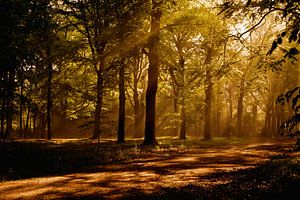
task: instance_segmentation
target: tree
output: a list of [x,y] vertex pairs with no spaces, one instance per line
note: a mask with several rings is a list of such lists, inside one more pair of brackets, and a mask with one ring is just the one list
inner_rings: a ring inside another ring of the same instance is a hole
[[[1,24],[1,45],[3,49],[1,53],[1,78],[3,82],[2,87],[3,85],[2,91],[5,96],[2,102],[3,103],[2,108],[6,113],[2,119],[2,125],[6,120],[6,134],[4,135],[4,139],[12,133],[12,120],[16,110],[14,107],[14,101],[16,98],[16,90],[19,84],[18,80],[22,86],[23,82],[22,74],[24,73],[24,68],[32,64],[32,60],[39,56],[42,48],[38,48],[38,46],[45,43],[45,35],[48,35],[52,27],[50,1],[31,1],[1,1],[1,19],[4,21]],[[21,77],[19,80],[15,77]]]
[[[283,45],[283,38],[288,38],[288,43],[295,42],[300,42],[299,30],[300,31],[299,27],[300,13],[299,5],[300,5],[298,1],[283,1],[261,0],[257,0],[239,1],[241,0],[233,1],[226,1],[221,5],[222,11],[227,16],[231,16],[235,13],[237,13],[244,16],[253,13],[257,15],[250,15],[257,21],[252,24],[248,30],[238,36],[240,37],[256,28],[263,23],[266,18],[273,13],[275,13],[282,18],[282,24],[284,24],[285,28],[273,43],[270,49],[269,54],[271,54],[278,46]],[[293,57],[293,55],[300,53],[296,48],[291,48],[285,51],[285,57]]]
[[124,143],[125,141],[125,100],[126,102],[125,93],[125,66],[124,61],[121,61],[120,63],[119,76],[119,112],[118,131],[118,137],[117,142],[120,143]]
[[145,135],[143,145],[156,145],[157,143],[155,135],[155,120],[156,118],[155,113],[157,85],[158,84],[159,68],[160,63],[159,52],[160,21],[162,13],[161,6],[162,2],[157,0],[152,0],[151,15],[151,19],[150,36],[148,40],[148,46],[149,50],[148,55],[149,62],[148,77],[148,84],[146,94],[146,108],[145,131]]
[[[131,90],[127,92],[131,104],[132,104],[134,111],[134,138],[140,138],[144,136],[144,130],[143,132],[144,126],[145,105],[144,101],[145,97],[146,67],[148,65],[146,57],[143,53],[142,51],[143,47],[141,46],[134,50],[133,49],[133,53],[128,62],[129,67],[128,68],[131,77],[129,82],[128,85]],[[145,35],[145,33],[141,34],[139,35]]]
[[[96,105],[94,117],[94,129],[92,138],[99,138],[101,131],[101,116],[103,103],[104,87],[104,81],[107,75],[107,74],[114,65],[111,64],[115,58],[110,58],[115,52],[118,46],[114,44],[120,42],[120,36],[128,33],[125,28],[131,18],[141,12],[144,4],[143,2],[139,2],[125,1],[121,2],[116,0],[106,1],[83,0],[75,2],[65,0],[64,3],[69,9],[64,9],[63,13],[70,17],[70,21],[77,29],[86,38],[88,47],[90,52],[90,57],[88,58],[93,68],[96,75]],[[122,20],[123,17],[127,20]]]
[[300,121],[300,104],[299,106],[300,87],[297,87],[291,90],[286,93],[280,95],[277,99],[276,103],[282,104],[283,105],[287,103],[290,104],[291,107],[293,111],[294,112],[292,116],[285,121],[280,127],[281,134],[284,135],[286,134],[292,136],[299,136],[300,134],[299,130],[296,128]]

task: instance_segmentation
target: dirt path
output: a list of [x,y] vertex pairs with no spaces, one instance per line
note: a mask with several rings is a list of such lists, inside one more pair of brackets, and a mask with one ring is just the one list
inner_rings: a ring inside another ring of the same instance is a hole
[[194,148],[178,156],[161,159],[162,158],[152,158],[132,161],[122,164],[101,166],[92,172],[86,173],[76,173],[57,176],[27,179],[15,181],[0,182],[0,199],[48,199],[71,198],[69,199],[80,198],[85,199],[90,196],[97,197],[97,199],[116,199],[125,197],[132,194],[133,189],[146,193],[150,193],[161,187],[175,187],[197,182],[203,185],[221,183],[215,180],[213,181],[204,177],[211,173],[218,172],[229,172],[252,167],[259,163],[267,160],[284,150],[287,146],[285,144],[273,142],[265,143],[261,143],[242,145],[233,145],[211,149],[198,148]]

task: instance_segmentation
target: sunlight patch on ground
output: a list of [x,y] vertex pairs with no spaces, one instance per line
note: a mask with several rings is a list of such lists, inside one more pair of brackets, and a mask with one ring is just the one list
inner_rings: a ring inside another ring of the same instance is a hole
[[74,173],[61,176],[45,177],[3,182],[0,183],[0,199],[6,200],[19,199],[55,199],[67,196],[93,195],[98,194],[103,197],[112,199],[121,198],[124,192],[128,191],[133,188],[142,190],[149,193],[160,187],[181,186],[192,183],[205,185],[220,184],[226,183],[226,181],[215,181],[207,180],[202,176],[218,172],[228,172],[251,167],[258,163],[268,159],[276,153],[269,150],[264,150],[257,147],[267,147],[262,144],[254,146],[245,146],[214,150],[200,149],[194,149],[179,156],[146,162],[145,160],[130,162],[120,165],[108,165],[99,167],[99,171],[90,173]]

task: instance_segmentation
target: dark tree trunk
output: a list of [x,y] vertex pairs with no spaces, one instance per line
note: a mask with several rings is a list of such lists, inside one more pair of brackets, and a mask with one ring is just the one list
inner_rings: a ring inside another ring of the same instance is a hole
[[271,112],[270,108],[267,108],[266,111],[265,120],[265,124],[262,134],[262,136],[267,137],[269,137],[271,134]]
[[119,71],[119,114],[118,133],[118,137],[117,142],[120,143],[125,143],[125,105],[126,101],[125,94],[125,67],[124,62],[122,62]]
[[6,87],[6,131],[4,135],[3,141],[3,145],[5,143],[6,139],[10,134],[11,136],[12,130],[13,110],[13,100],[15,81],[15,72],[13,68],[7,74],[8,85]]
[[0,132],[0,139],[4,137],[4,117],[1,118]]
[[205,98],[205,113],[204,132],[204,138],[202,138],[206,141],[210,141],[212,138],[211,124],[212,118],[212,97],[213,87],[211,71],[209,65],[211,62],[212,53],[212,49],[210,48],[208,48],[205,62],[206,68],[206,79]]
[[[23,111],[24,101],[23,94],[24,86],[23,77],[21,77],[21,84],[20,88],[21,86],[20,91],[21,89],[20,94],[20,109],[19,111],[20,113],[19,118],[20,116],[19,121],[19,136],[22,137],[23,133]],[[23,69],[22,72],[20,73],[23,73]]]
[[245,75],[242,76],[240,83],[240,87],[238,100],[237,111],[237,137],[243,137],[244,135],[243,118],[244,103],[245,89]]
[[[170,66],[168,70],[169,70],[170,76],[172,81],[173,93],[174,97],[173,102],[173,110],[176,117],[176,122],[177,120],[177,115],[179,111],[178,104],[179,106],[179,90],[177,81],[176,77],[174,73],[174,67]],[[179,127],[178,127],[177,123],[176,123],[173,129],[175,134],[178,135],[180,135],[179,131]]]
[[224,131],[224,136],[228,138],[231,136],[229,135],[233,135],[232,123],[233,121],[233,111],[232,94],[232,90],[230,86],[229,87],[227,90],[228,94],[228,104],[229,104],[228,108],[227,125],[226,129]]
[[232,91],[230,87],[229,96],[229,120],[231,124],[233,120],[233,110],[232,95]]
[[25,128],[24,133],[24,138],[27,138],[28,134],[29,125],[30,115],[30,105],[28,105],[27,113],[26,120]]
[[66,130],[67,115],[68,103],[67,99],[68,93],[66,89],[61,95],[62,95],[61,98],[60,104],[61,108],[60,118],[60,122],[59,127],[60,125],[61,130]]
[[133,93],[134,92],[133,96],[134,100],[134,109],[135,119],[134,117],[135,125],[135,131],[134,138],[139,138],[143,136],[143,135],[140,129],[141,119],[140,102],[139,104],[138,91],[137,86],[138,85],[134,84],[134,89]]
[[221,118],[222,114],[220,95],[220,84],[218,84],[217,87],[217,89],[215,97],[215,116],[214,118],[216,126],[215,127],[215,136],[220,137],[221,135],[221,120],[222,120]]
[[278,114],[275,102],[272,102],[271,116],[271,120],[270,125],[271,125],[270,130],[271,131],[270,136],[276,136],[276,135],[278,131],[277,126],[278,128],[277,123]]
[[277,109],[277,117],[278,115],[277,120],[277,127],[276,129],[278,135],[280,132],[280,127],[283,123],[284,119],[284,110],[283,106],[279,105],[276,105]]
[[45,138],[46,137],[45,134],[47,121],[46,117],[44,113],[41,113],[40,122],[40,129],[39,127],[40,130],[41,138]]
[[[173,106],[174,112],[176,115],[176,120],[177,122],[177,113],[179,112],[178,105],[178,90],[176,85],[175,84],[173,85],[174,89],[173,92],[174,90],[174,97],[173,104],[174,104]],[[177,123],[176,123],[176,127],[174,127],[174,131],[176,134],[177,136],[179,132],[180,135],[179,130],[179,128]]]
[[222,114],[220,110],[217,110],[216,115],[216,136],[219,137],[221,136],[221,126]]
[[182,119],[181,123],[180,132],[179,138],[182,140],[186,140],[186,119],[185,106],[183,105],[181,113],[181,121]]
[[1,119],[0,130],[0,139],[4,138],[4,130],[5,116],[4,117],[5,109],[5,101],[3,95],[2,98],[3,98],[2,101],[2,106],[0,114]]
[[51,123],[51,117],[52,101],[52,88],[51,90],[52,83],[52,79],[53,67],[51,61],[48,61],[48,79],[47,84],[48,88],[47,95],[47,128],[48,132],[47,137],[48,140],[51,140],[52,136]]
[[179,68],[181,81],[180,87],[180,91],[181,111],[181,120],[180,133],[179,138],[182,140],[186,140],[186,119],[185,102],[185,90],[184,92],[185,86],[185,61],[183,56],[183,52],[180,43],[177,47],[179,52],[179,62],[180,70]]
[[252,106],[252,123],[253,131],[256,135],[257,131],[257,121],[258,107],[257,103],[254,103]]
[[207,80],[207,85],[205,91],[205,115],[204,132],[204,140],[207,141],[211,140],[212,138],[211,122],[212,120],[212,93],[213,85],[211,80],[209,80],[208,82]]
[[94,129],[92,139],[95,139],[100,138],[101,130],[101,115],[103,99],[103,80],[102,73],[104,66],[104,61],[103,59],[100,63],[100,70],[97,71],[97,84],[96,88],[97,92],[96,106],[94,124]]
[[150,36],[148,44],[149,48],[149,53],[148,55],[149,59],[148,80],[148,84],[146,94],[146,113],[145,128],[145,132],[144,145],[156,145],[157,143],[155,135],[155,121],[156,117],[155,116],[156,96],[158,80],[160,60],[159,59],[159,50],[158,52],[159,44],[159,38],[160,20],[161,16],[160,3],[162,2],[158,1],[159,2],[152,0],[151,27]]
[[[141,58],[137,58],[137,63],[135,67],[134,66],[133,79],[133,90],[134,112],[134,127],[135,129],[134,138],[139,138],[143,137],[142,127],[143,114],[142,112],[143,108],[140,102],[138,90],[139,74],[139,70],[141,70],[142,62],[143,57],[141,55]],[[141,101],[143,101],[142,98]]]
[[37,126],[36,128],[37,120],[37,111],[38,110],[34,109],[33,114],[33,128],[32,126],[33,130],[33,134],[36,135],[36,130]]

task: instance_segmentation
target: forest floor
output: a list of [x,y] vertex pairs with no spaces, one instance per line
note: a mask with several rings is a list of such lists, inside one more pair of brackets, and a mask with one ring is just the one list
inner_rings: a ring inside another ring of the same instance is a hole
[[177,140],[161,139],[159,147],[152,148],[140,146],[141,141],[137,140],[130,141],[126,144],[118,145],[109,140],[103,141],[97,149],[97,143],[90,140],[68,140],[58,139],[50,142],[42,140],[20,140],[9,142],[1,156],[0,191],[0,199],[300,199],[300,153],[293,150],[294,140],[285,138],[275,139],[251,139],[241,140],[235,139],[231,140],[217,139],[210,142],[206,142],[195,140],[189,140],[185,143]]

